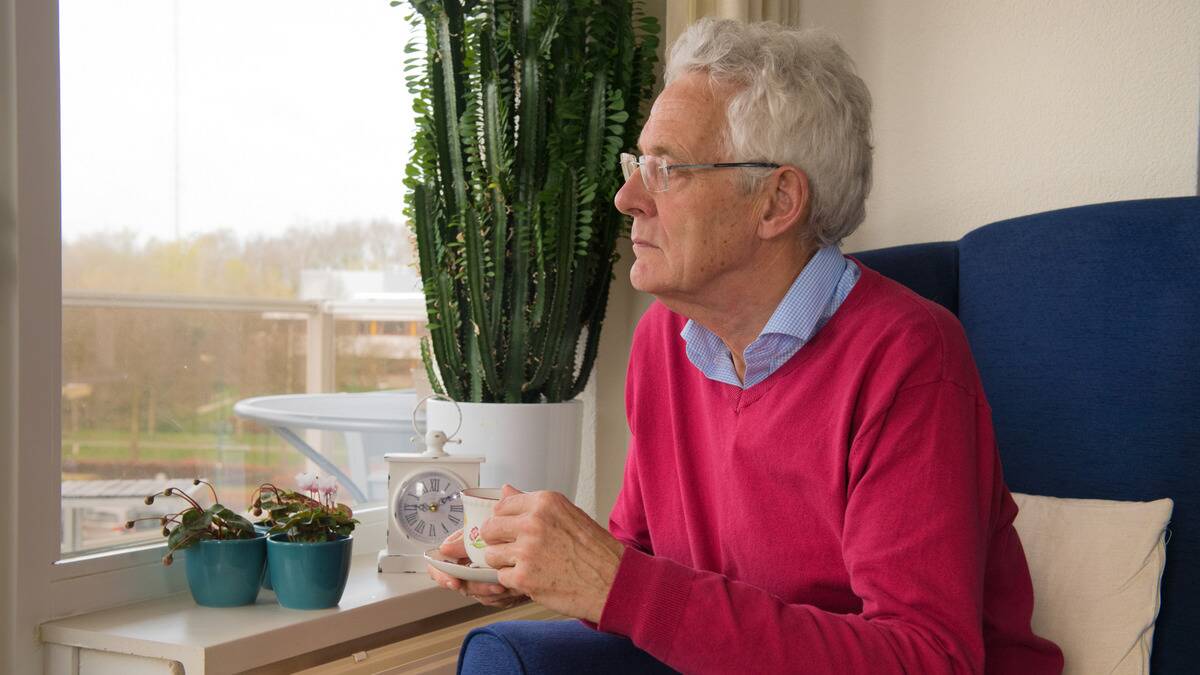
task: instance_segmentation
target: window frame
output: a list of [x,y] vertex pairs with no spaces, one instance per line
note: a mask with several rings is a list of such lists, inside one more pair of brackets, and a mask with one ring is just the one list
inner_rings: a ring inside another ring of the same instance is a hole
[[37,525],[23,528],[22,545],[14,548],[19,582],[16,588],[18,619],[28,618],[38,622],[179,591],[182,571],[161,566],[162,543],[61,561],[60,549],[61,509],[61,364],[62,311],[61,262],[61,156],[59,116],[58,2],[15,3],[11,37],[15,47],[16,155],[16,315],[16,447],[22,450],[16,466],[16,520]]
[[9,375],[3,379],[5,414],[12,417],[5,434],[11,445],[2,465],[8,478],[8,519],[19,527],[21,545],[5,548],[0,568],[8,570],[9,587],[1,587],[12,610],[5,618],[2,644],[11,656],[9,666],[18,672],[41,672],[41,652],[35,627],[55,614],[55,606],[49,602],[54,564],[58,559],[60,510],[61,461],[56,430],[60,397],[61,273],[58,56],[57,45],[58,1],[26,2],[3,0],[0,34],[4,123],[0,130],[4,153],[0,160],[3,219],[0,223],[0,249],[6,259],[0,275],[0,299],[5,317],[13,319],[4,332],[5,349],[0,361]]
[[[13,667],[22,672],[40,672],[41,651],[36,626],[50,620],[161,597],[187,589],[182,565],[163,566],[164,541],[62,560],[60,551],[61,507],[61,471],[62,287],[60,93],[58,34],[59,0],[26,3],[19,0],[0,0],[0,22],[0,88],[5,93],[0,128],[0,204],[5,210],[0,221],[0,260],[16,274],[0,273],[0,318],[14,317],[11,322],[0,322],[0,365],[9,373],[0,392],[0,437],[14,449],[0,459],[0,472],[7,473],[10,489],[0,503],[9,507],[10,521],[19,524],[20,544],[0,552],[0,571],[13,570],[11,588],[0,580],[0,600],[12,599],[13,612],[0,619],[0,652],[12,653]],[[387,506],[377,506],[357,511],[359,554],[371,554],[385,545]],[[321,388],[332,386],[332,365],[329,361],[319,379]]]

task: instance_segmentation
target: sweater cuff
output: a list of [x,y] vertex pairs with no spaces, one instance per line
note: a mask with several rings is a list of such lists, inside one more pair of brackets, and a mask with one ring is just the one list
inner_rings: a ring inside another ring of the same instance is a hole
[[669,559],[649,555],[628,546],[622,556],[615,579],[606,600],[599,623],[599,630],[629,637],[637,646],[664,661],[670,654],[675,631],[680,624],[691,592],[694,571]]

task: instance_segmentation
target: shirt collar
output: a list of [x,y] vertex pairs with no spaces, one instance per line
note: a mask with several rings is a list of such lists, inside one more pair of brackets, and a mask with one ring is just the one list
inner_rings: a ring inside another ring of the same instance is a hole
[[814,335],[848,263],[837,246],[827,246],[819,249],[797,277],[761,331],[760,336],[773,333],[789,335],[806,342]]
[[[796,278],[758,336],[772,333],[789,335],[806,342],[815,334],[823,314],[845,270],[848,263],[838,247],[833,245],[820,248]],[[719,338],[705,327],[689,319],[679,335],[690,345],[697,342],[707,345],[720,342]]]
[[702,347],[709,349],[716,349],[718,345],[724,350],[724,345],[716,335],[706,328],[693,320],[689,319],[681,330],[680,335],[688,346],[689,352],[697,348]]
[[809,341],[838,308],[846,294],[838,295],[842,282],[853,270],[850,287],[857,278],[857,271],[835,245],[818,250],[797,276],[760,333],[745,349],[746,369],[744,378],[739,378],[728,349],[716,335],[698,323],[689,320],[680,333],[685,342],[685,348],[688,360],[709,379],[745,389],[765,380]]

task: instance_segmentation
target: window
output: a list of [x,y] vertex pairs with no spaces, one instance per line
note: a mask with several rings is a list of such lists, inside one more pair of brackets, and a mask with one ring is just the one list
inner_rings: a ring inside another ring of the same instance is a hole
[[[424,315],[403,210],[403,175],[413,132],[411,104],[403,79],[404,46],[410,37],[405,11],[380,0],[250,0],[234,3],[200,0],[59,0],[62,190],[62,552],[64,558],[162,540],[157,527],[125,529],[124,521],[157,514],[141,498],[171,483],[191,487],[192,476],[212,480],[226,505],[242,510],[253,488],[266,480],[288,486],[309,460],[269,429],[233,414],[238,400],[261,395],[412,388]],[[319,433],[315,445],[342,466],[351,461],[344,445]],[[310,340],[313,331],[332,329],[331,340]]]

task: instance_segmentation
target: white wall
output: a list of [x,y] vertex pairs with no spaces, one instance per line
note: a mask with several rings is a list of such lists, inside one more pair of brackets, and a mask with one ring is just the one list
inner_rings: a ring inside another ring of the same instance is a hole
[[853,250],[912,242],[954,239],[979,226],[1003,218],[1081,204],[1126,199],[1197,194],[1198,129],[1200,122],[1200,2],[1189,0],[1100,1],[1096,0],[1013,0],[1006,2],[938,0],[803,0],[801,16],[804,27],[826,27],[840,35],[874,96],[875,180],[863,229],[846,243]]

